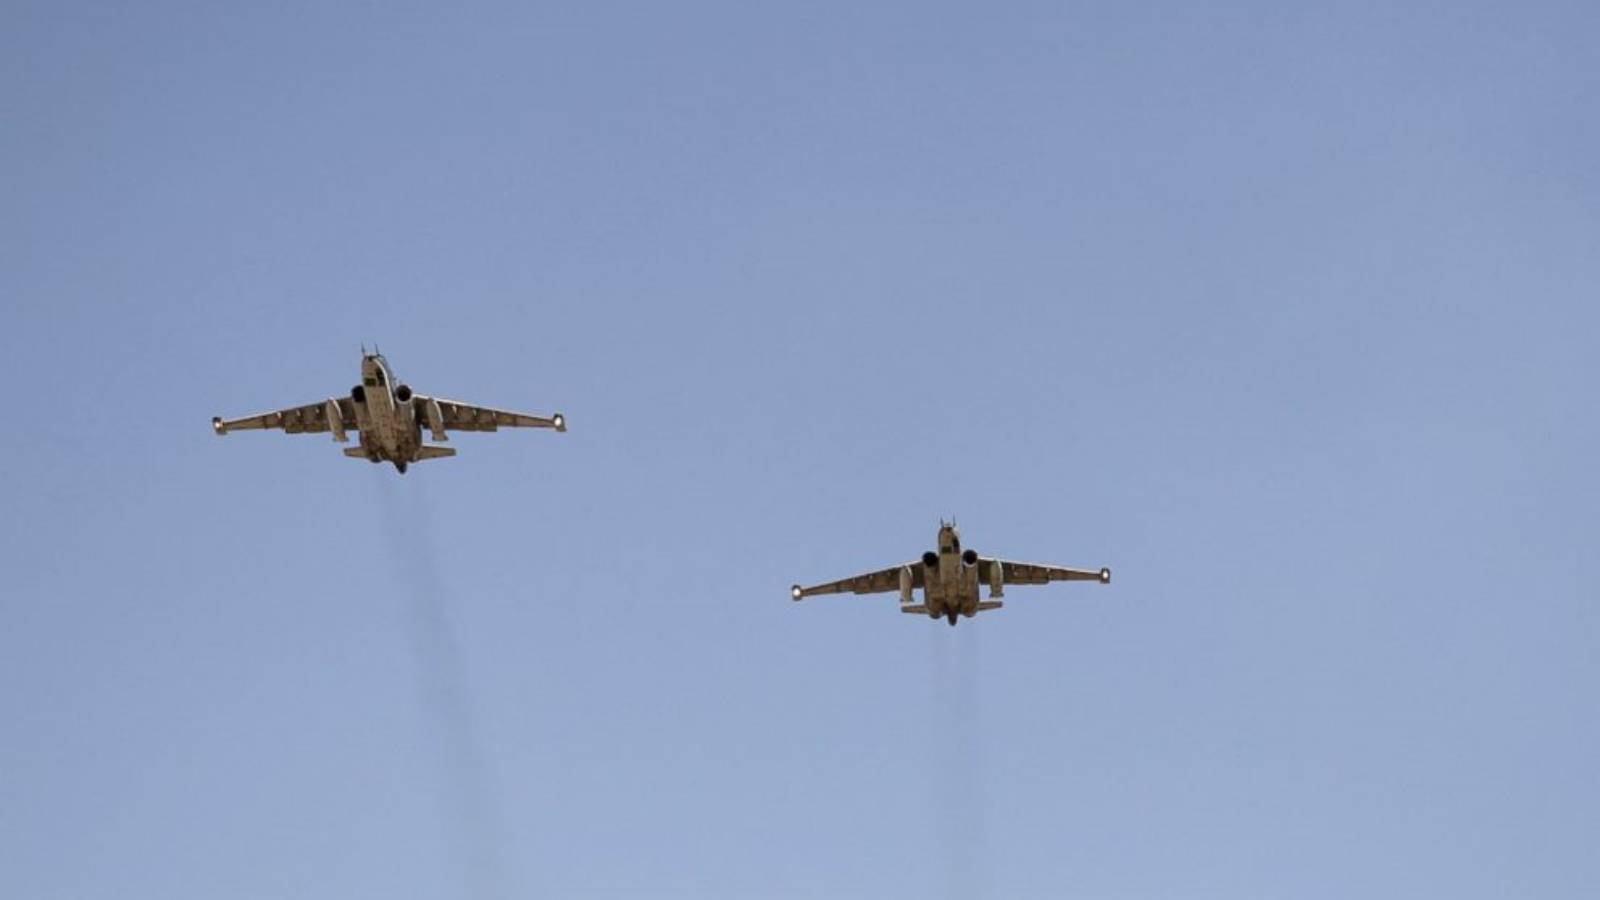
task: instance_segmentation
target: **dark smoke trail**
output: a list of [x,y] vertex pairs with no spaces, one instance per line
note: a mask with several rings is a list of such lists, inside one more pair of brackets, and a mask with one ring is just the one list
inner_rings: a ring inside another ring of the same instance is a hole
[[466,674],[438,564],[432,529],[432,510],[422,483],[417,478],[401,485],[385,467],[380,473],[381,512],[397,572],[402,582],[396,595],[415,661],[421,725],[441,773],[439,805],[444,829],[463,873],[467,896],[476,900],[497,900],[510,896],[502,849],[507,845],[505,827],[496,800],[466,682]]
[[932,629],[934,646],[930,659],[934,670],[928,683],[934,686],[934,716],[939,725],[933,732],[937,742],[933,758],[933,785],[936,792],[934,844],[946,860],[946,896],[955,900],[984,896],[983,864],[986,845],[983,756],[981,747],[983,686],[977,683],[979,664],[978,629],[974,620],[964,620],[957,629]]

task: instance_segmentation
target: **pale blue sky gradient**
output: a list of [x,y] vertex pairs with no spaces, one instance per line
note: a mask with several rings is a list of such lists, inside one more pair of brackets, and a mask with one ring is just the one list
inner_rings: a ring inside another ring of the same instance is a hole
[[[1588,897],[1600,881],[1600,581],[1596,334],[1600,334],[1600,8],[1593,3],[1243,4],[727,4],[10,4],[0,29],[0,373],[9,389],[0,449],[0,895],[21,898],[977,897],[1112,898]],[[211,435],[209,418],[320,400],[355,383],[359,342],[377,342],[418,391],[569,417],[573,431],[458,436],[459,458],[394,471],[342,458],[326,436]],[[913,559],[944,515],[983,553],[1116,570],[1116,583],[1012,590],[1005,610],[952,628],[897,614],[893,597],[787,601],[787,587]]]

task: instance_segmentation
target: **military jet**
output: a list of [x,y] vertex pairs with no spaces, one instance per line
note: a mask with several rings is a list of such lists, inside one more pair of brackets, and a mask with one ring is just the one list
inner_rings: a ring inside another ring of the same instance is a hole
[[[795,602],[813,595],[847,593],[868,594],[899,590],[903,613],[924,614],[934,619],[944,616],[953,627],[960,616],[971,617],[979,612],[1001,608],[1004,584],[1025,585],[1042,584],[1054,581],[1096,581],[1102,584],[1110,584],[1111,573],[1109,567],[1093,571],[1021,563],[981,557],[972,549],[963,549],[955,522],[941,522],[937,540],[939,550],[925,552],[919,560],[883,570],[810,587],[792,586],[791,595]],[[989,584],[990,600],[980,600],[980,585]],[[924,603],[914,603],[914,590],[923,589]]]
[[348,430],[358,430],[360,446],[344,449],[345,456],[392,464],[403,474],[410,463],[456,455],[456,449],[423,444],[422,429],[426,425],[434,442],[448,441],[447,431],[495,431],[502,427],[534,427],[566,432],[565,417],[559,413],[547,418],[489,408],[414,393],[409,386],[399,381],[381,353],[363,351],[360,382],[347,395],[303,406],[231,420],[214,417],[211,423],[217,436],[236,430],[282,428],[286,433],[331,432],[335,442],[348,443]]

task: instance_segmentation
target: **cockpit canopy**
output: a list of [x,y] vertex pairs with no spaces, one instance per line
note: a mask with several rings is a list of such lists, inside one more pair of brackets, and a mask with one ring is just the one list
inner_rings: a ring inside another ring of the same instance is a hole
[[945,524],[940,531],[939,537],[940,553],[959,553],[961,549],[961,544],[958,530],[953,525]]
[[375,353],[366,355],[364,369],[363,381],[366,387],[386,387],[388,383],[387,363],[381,355]]

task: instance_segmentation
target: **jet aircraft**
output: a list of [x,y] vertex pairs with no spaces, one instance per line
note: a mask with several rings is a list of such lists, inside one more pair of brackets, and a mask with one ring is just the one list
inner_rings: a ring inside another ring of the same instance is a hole
[[559,412],[548,418],[489,408],[414,393],[410,387],[398,380],[382,354],[363,350],[360,381],[348,395],[297,407],[230,420],[214,417],[211,424],[219,436],[235,430],[282,428],[286,433],[331,432],[335,442],[348,443],[348,430],[359,430],[359,446],[344,449],[344,455],[377,463],[388,461],[402,474],[412,462],[454,456],[456,449],[423,444],[422,428],[426,425],[434,442],[448,441],[447,431],[495,431],[502,427],[534,427],[566,432],[565,418]]
[[[866,594],[900,591],[902,613],[923,614],[935,619],[944,616],[952,627],[960,616],[971,617],[982,611],[1002,608],[1003,585],[1029,585],[1060,581],[1096,581],[1102,584],[1110,584],[1111,569],[1081,570],[1007,561],[979,556],[975,550],[962,548],[959,532],[954,522],[941,522],[937,540],[938,550],[925,552],[919,560],[886,569],[812,587],[792,586],[791,597],[796,601],[813,595],[845,593]],[[981,584],[989,584],[990,600],[980,600]],[[923,589],[924,603],[914,603],[914,590]]]

